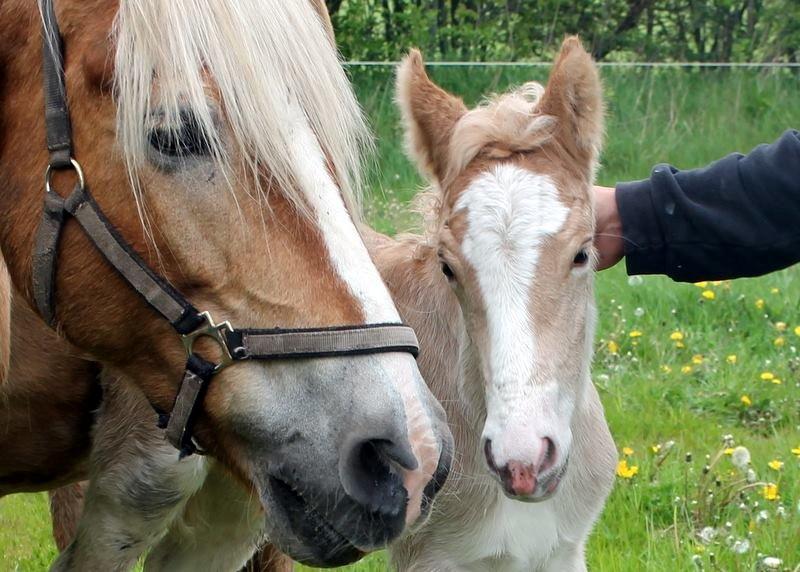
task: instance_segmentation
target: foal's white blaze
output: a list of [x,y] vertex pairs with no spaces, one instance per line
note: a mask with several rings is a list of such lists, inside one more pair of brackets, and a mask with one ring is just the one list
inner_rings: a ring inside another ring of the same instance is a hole
[[[296,156],[306,158],[294,172],[299,184],[306,189],[305,195],[315,216],[333,268],[363,309],[366,323],[397,323],[401,320],[390,294],[370,257],[368,252],[342,199],[341,194],[330,173],[316,137],[305,119],[301,116],[297,107],[293,106],[296,113],[292,117],[293,145],[297,146]],[[408,353],[379,354],[377,362],[393,374],[382,372],[378,375],[388,376],[403,401],[408,431],[407,437],[419,464],[418,470],[405,472],[404,481],[409,497],[406,524],[414,523],[419,516],[423,491],[435,472],[441,452],[430,417],[422,401],[420,391],[424,386],[415,361]]]
[[568,446],[559,436],[558,419],[569,419],[570,404],[562,403],[555,379],[537,379],[537,344],[531,316],[531,294],[542,244],[547,238],[559,232],[567,218],[568,210],[560,201],[556,187],[550,178],[506,163],[476,178],[462,194],[456,205],[456,210],[466,209],[467,230],[462,242],[462,253],[475,271],[484,304],[489,347],[487,353],[487,418],[482,437],[491,439],[494,461],[499,468],[514,460],[533,462],[540,457],[542,437],[550,437]]

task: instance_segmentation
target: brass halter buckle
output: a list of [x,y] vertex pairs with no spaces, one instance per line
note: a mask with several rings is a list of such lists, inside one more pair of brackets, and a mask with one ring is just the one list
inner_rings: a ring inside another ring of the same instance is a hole
[[214,371],[215,373],[223,369],[232,363],[233,359],[228,344],[226,334],[234,331],[229,321],[225,321],[217,325],[209,312],[202,312],[200,315],[204,321],[202,325],[192,332],[181,336],[184,347],[188,356],[192,355],[194,351],[194,346],[197,340],[204,337],[214,340],[221,349],[219,362],[214,364]]

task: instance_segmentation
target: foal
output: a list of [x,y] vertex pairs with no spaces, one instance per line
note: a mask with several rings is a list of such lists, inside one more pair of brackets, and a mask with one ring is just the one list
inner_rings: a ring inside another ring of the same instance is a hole
[[584,544],[612,486],[616,456],[597,392],[590,379],[591,348],[595,322],[592,267],[593,210],[590,192],[602,138],[601,88],[596,68],[576,37],[564,42],[545,90],[533,82],[470,111],[456,98],[430,82],[419,52],[411,52],[398,72],[398,94],[412,155],[436,188],[436,206],[429,211],[430,228],[425,236],[392,241],[373,236],[371,252],[402,314],[421,336],[420,370],[444,407],[457,445],[453,471],[425,526],[391,548],[392,559],[399,570],[585,571]]

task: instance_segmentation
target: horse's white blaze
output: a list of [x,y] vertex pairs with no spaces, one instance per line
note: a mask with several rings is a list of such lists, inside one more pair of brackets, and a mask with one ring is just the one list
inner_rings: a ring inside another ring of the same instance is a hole
[[531,290],[543,242],[562,228],[569,212],[559,198],[557,189],[550,178],[512,165],[501,165],[476,178],[460,197],[456,205],[457,210],[466,209],[468,224],[461,251],[474,270],[484,303],[489,347],[488,357],[487,420],[483,435],[491,439],[496,463],[501,466],[510,460],[538,459],[540,442],[532,425],[536,418],[530,412],[552,411],[559,408],[559,393],[556,379],[535,385],[536,340],[530,313]]
[[367,323],[399,322],[400,318],[389,293],[371,259],[367,250],[343,201],[341,192],[331,175],[316,137],[298,106],[293,104],[291,117],[286,119],[291,122],[293,156],[303,159],[296,164],[294,175],[300,185],[318,224],[320,234],[325,244],[333,268],[360,305]]
[[[292,119],[294,135],[293,144],[299,147],[297,155],[307,159],[298,165],[295,174],[299,183],[305,186],[305,194],[316,219],[333,267],[362,308],[366,323],[397,322],[401,320],[390,294],[376,268],[345,206],[339,190],[329,172],[317,140],[306,121],[297,112]],[[386,374],[403,401],[409,442],[420,464],[418,470],[405,472],[404,483],[409,493],[409,500],[406,520],[408,524],[415,522],[420,514],[423,490],[435,472],[441,452],[430,417],[422,401],[420,376],[414,360],[409,354],[383,354],[376,359],[392,375]]]

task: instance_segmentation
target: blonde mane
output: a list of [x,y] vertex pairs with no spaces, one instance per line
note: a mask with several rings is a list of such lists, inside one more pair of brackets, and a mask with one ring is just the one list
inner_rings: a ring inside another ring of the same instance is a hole
[[536,82],[529,82],[509,92],[494,96],[461,117],[456,124],[449,144],[448,181],[459,173],[488,145],[498,145],[511,152],[531,150],[545,143],[552,134],[555,117],[538,113],[537,107],[544,90],[543,86]]
[[[149,131],[155,121],[168,129],[179,129],[182,112],[189,111],[210,146],[212,154],[228,174],[230,159],[222,140],[229,141],[238,149],[253,180],[266,173],[298,210],[305,212],[304,192],[292,177],[295,164],[306,159],[297,156],[288,113],[305,117],[330,163],[334,175],[352,215],[357,217],[363,152],[371,143],[360,108],[322,21],[310,0],[121,0],[114,31],[117,46],[115,64],[115,93],[118,111],[117,137],[133,175],[146,157]],[[225,136],[218,123],[221,118],[226,119]],[[159,117],[151,117],[152,109],[158,109]],[[215,109],[213,100],[218,100],[220,109]]]

